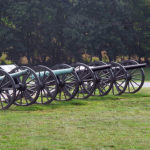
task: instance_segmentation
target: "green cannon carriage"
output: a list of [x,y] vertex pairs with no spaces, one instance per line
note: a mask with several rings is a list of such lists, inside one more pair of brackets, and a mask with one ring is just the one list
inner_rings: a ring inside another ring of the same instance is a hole
[[[27,106],[33,104],[37,99],[39,95],[39,84],[40,84],[39,80],[34,71],[30,68],[25,66],[19,67],[15,65],[8,65],[10,66],[5,65],[1,65],[0,68],[0,89],[0,109],[7,109],[13,104],[21,106]],[[30,77],[34,75],[34,79]]]
[[[145,75],[144,76],[144,71],[145,70],[141,69],[147,65],[145,63],[141,64],[133,60],[127,60],[119,63],[113,62],[110,63],[111,65],[112,78],[110,78],[109,82],[112,83],[113,81],[112,91],[113,95],[120,95],[124,93],[124,92],[129,93],[135,93],[139,91],[142,87],[144,83]],[[98,66],[106,65],[106,63],[99,61],[97,62],[95,62],[91,65]]]
[[[75,96],[78,91],[78,77],[75,72],[73,67],[69,67],[71,66],[64,64],[60,64],[62,65],[56,65],[50,69],[50,68],[43,66],[38,66],[34,67],[35,72],[36,70],[36,75],[39,77],[41,84],[44,84],[45,87],[45,83],[43,83],[45,80],[46,78],[48,81],[46,84],[46,86],[50,86],[50,88],[45,89],[41,89],[40,92],[38,100],[36,102],[40,104],[46,104],[50,103],[54,100],[60,101],[64,101],[71,100]],[[51,77],[48,77],[49,76]]]
[[103,66],[95,66],[91,64],[89,67],[88,65],[81,63],[77,63],[73,65],[75,68],[77,75],[79,76],[80,82],[78,94],[76,96],[77,99],[83,99],[87,98],[95,93],[97,95],[104,95],[108,94],[111,89],[112,85],[112,83],[108,82],[112,76],[112,72],[110,71],[111,65],[104,64]]

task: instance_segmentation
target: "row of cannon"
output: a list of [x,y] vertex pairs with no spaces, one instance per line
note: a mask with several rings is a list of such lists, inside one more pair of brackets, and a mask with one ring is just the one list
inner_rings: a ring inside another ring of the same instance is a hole
[[139,91],[143,86],[145,77],[143,69],[146,65],[145,63],[141,64],[133,60],[127,60],[119,63],[113,62],[109,63],[105,63],[101,61],[91,63],[87,64],[80,63],[76,63],[70,66],[66,64],[55,65],[54,67],[48,67],[40,65],[30,68],[26,66],[8,65],[0,65],[0,110],[4,110],[9,108],[13,104],[20,106],[27,106],[35,103],[40,104],[50,104],[53,100],[62,101],[67,101],[73,99],[73,98],[82,99],[88,98],[90,96],[104,96],[111,92],[114,95],[120,95],[124,93],[135,93]]

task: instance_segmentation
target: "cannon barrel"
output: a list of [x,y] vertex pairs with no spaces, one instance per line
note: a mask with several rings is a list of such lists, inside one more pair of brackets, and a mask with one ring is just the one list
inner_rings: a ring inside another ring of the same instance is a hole
[[65,69],[52,70],[55,75],[60,75],[65,74],[72,73],[74,69],[73,67]]
[[[111,64],[107,64],[109,65],[97,66],[88,66],[90,70],[91,69],[93,71],[97,71],[106,69],[111,68]],[[79,69],[76,70],[76,72],[85,71],[87,70],[85,68],[81,66],[79,71]]]
[[[65,69],[52,70],[52,72],[56,75],[60,75],[65,74],[72,73],[74,69],[73,67]],[[49,75],[49,72],[47,71],[43,72],[45,71],[40,71],[42,72],[36,72],[36,74],[38,77],[42,77],[45,75],[43,74],[48,75]]]
[[90,66],[90,69],[93,71],[97,71],[105,69],[107,69],[111,68],[111,64],[107,64],[109,65],[96,66]]
[[[20,76],[26,73],[27,71],[27,69],[25,69],[25,70],[14,73],[10,73],[9,75],[13,78],[19,77]],[[3,76],[1,76],[0,79],[1,80],[5,77]]]
[[142,64],[129,65],[123,67],[127,70],[130,70],[140,68],[146,67],[146,63],[144,63]]

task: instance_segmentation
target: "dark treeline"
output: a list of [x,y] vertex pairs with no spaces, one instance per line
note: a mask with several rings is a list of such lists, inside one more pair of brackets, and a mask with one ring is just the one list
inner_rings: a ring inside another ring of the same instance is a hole
[[39,64],[39,62],[53,64],[65,62],[70,63],[73,61],[81,61],[81,57],[83,53],[87,53],[91,55],[101,57],[101,51],[106,50],[110,60],[115,60],[117,56],[128,56],[130,57],[136,54],[139,58],[144,57],[147,62],[150,55],[150,0],[0,0],[0,52],[6,52],[11,60],[18,64],[20,57],[26,56],[30,64]]

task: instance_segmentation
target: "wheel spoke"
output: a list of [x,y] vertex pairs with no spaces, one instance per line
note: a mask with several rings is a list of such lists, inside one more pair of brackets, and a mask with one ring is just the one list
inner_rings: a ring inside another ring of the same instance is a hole
[[28,84],[36,79],[34,78],[32,79],[25,84]]
[[70,85],[72,84],[68,85],[70,84],[68,84],[65,85],[69,88],[72,89],[75,87]]
[[119,75],[121,76],[116,76],[117,81],[118,80],[122,80],[125,76],[123,75]]
[[31,73],[30,74],[30,70],[27,75],[24,77],[23,78],[22,83],[26,82]]
[[33,99],[29,92],[27,90],[25,91],[26,95],[30,98],[30,101],[33,101]]
[[141,86],[134,81],[134,80],[130,80],[133,82],[138,86]]
[[82,77],[82,80],[89,76],[91,74],[90,73],[86,74],[86,75]]
[[92,79],[85,79],[87,80],[82,80],[82,82],[90,82],[94,80]]
[[123,70],[121,69],[118,70],[120,71],[116,72],[115,76],[116,76]]
[[130,89],[129,82],[127,86],[128,86],[128,90],[130,94]]
[[51,76],[50,71],[49,73],[46,77],[46,78],[42,80],[44,80],[43,83],[46,83],[47,79],[49,79]]
[[[69,76],[69,77],[64,80],[64,81],[69,80],[73,79],[72,80],[75,78],[73,77],[75,76]],[[74,81],[75,81],[75,80],[74,79]]]
[[10,84],[12,82],[10,80],[3,85],[0,87],[2,88]]
[[142,74],[139,73],[134,73],[136,74],[132,74],[132,76],[137,76]]
[[37,91],[31,90],[36,88],[32,88],[28,89],[30,88],[25,89],[29,92],[32,92],[33,94]]
[[16,99],[18,97],[21,92],[20,90],[19,90],[16,96]]
[[61,95],[62,91],[60,89],[59,96],[59,100],[61,100]]
[[115,95],[114,90],[114,84],[112,87],[112,91],[113,95]]
[[104,94],[103,90],[101,88],[99,84],[98,87],[99,93],[100,93]]
[[136,80],[140,80],[141,82],[141,79],[139,78],[133,78],[132,76],[132,79]]
[[[47,99],[47,101],[49,101],[49,97],[53,98],[52,95],[50,96],[51,93],[46,90],[46,91],[45,93],[45,89],[43,89],[44,95]],[[47,93],[46,94],[46,92],[47,92]]]
[[41,102],[43,105],[43,94],[41,89]]
[[63,88],[64,94],[64,96],[67,101],[67,99],[66,92]]
[[[45,84],[48,85],[52,85],[55,84],[55,80],[51,80],[53,81],[46,82]],[[52,84],[52,83],[53,83],[54,84]]]
[[124,88],[122,85],[117,82],[116,83],[118,85],[120,85],[118,86]]
[[90,94],[90,92],[83,84],[82,86],[86,93]]
[[82,93],[83,97],[85,97],[84,92],[84,90],[80,84],[81,91],[81,95]]
[[[46,94],[52,98],[54,97],[50,91],[48,88],[49,87],[45,87],[46,90],[48,94]],[[54,88],[50,88],[53,89],[53,90],[50,90],[53,91],[54,89]]]
[[26,99],[26,95],[24,98],[26,102],[26,104],[28,104],[28,100]]
[[72,96],[69,91],[65,86],[64,88],[64,94],[66,91],[67,96],[68,94],[70,98]]
[[133,82],[129,81],[133,89],[135,90],[135,88],[132,83]]
[[6,75],[2,80],[0,84],[0,88],[6,78]]
[[134,74],[137,70],[138,69],[133,69],[131,72],[131,74]]

